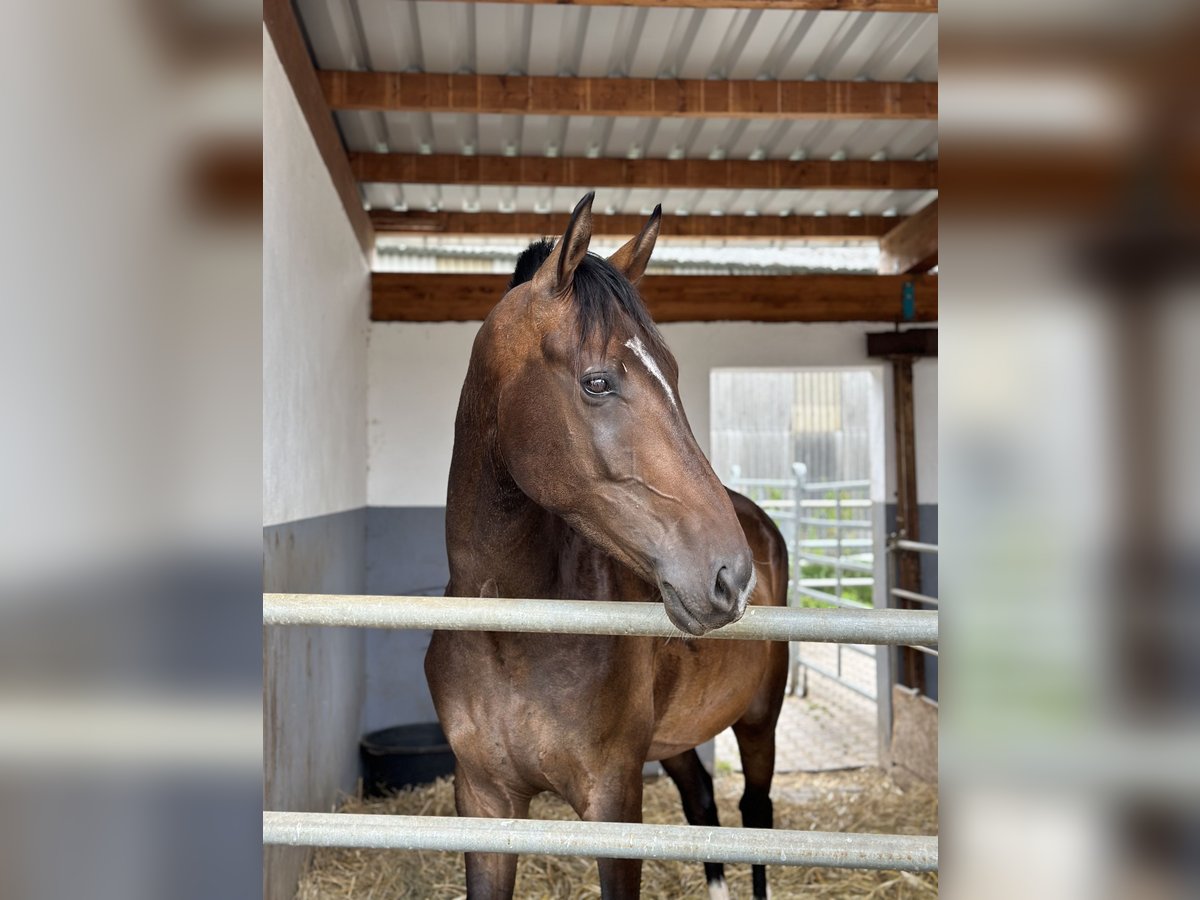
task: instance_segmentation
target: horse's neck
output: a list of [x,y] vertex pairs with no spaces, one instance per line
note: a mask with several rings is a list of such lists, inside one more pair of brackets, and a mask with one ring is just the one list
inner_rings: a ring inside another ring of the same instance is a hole
[[630,593],[626,583],[631,574],[555,516],[530,500],[509,477],[495,448],[494,405],[470,393],[469,385],[463,396],[473,398],[460,409],[450,473],[447,509],[447,546],[451,570],[450,595],[547,598],[612,599]]
[[525,496],[507,473],[496,445],[496,397],[484,367],[473,357],[458,409],[448,491],[446,536],[451,578],[448,592],[460,596],[551,596],[556,582],[557,563],[552,554],[554,519]]

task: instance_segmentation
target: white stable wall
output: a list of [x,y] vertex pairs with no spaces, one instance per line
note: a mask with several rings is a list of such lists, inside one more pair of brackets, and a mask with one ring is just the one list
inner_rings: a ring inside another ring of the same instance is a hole
[[[478,323],[375,323],[371,325],[368,373],[369,435],[368,503],[372,506],[428,507],[444,505],[457,402]],[[866,357],[865,333],[887,327],[870,323],[775,324],[753,323],[685,323],[662,325],[662,331],[680,366],[680,397],[701,447],[709,451],[709,372],[716,367],[875,367],[880,374],[885,404],[887,451],[887,500],[894,500],[891,378],[888,364]],[[922,360],[914,367],[919,503],[937,503],[937,361]]]
[[366,351],[370,268],[352,230],[273,47],[264,28],[263,333],[263,524],[269,525],[361,507],[366,503]]
[[[263,66],[263,445],[264,591],[361,593],[365,584],[368,262],[354,235],[272,43],[264,27]],[[358,775],[358,747],[366,678],[366,639],[359,629],[275,628],[264,631],[264,802],[267,809],[328,811],[342,792],[353,791]],[[292,898],[308,851],[301,848],[267,848],[264,854],[264,897],[273,900]]]
[[480,322],[427,324],[371,323],[368,356],[368,456],[367,501],[369,506],[444,507],[457,406],[472,347]]

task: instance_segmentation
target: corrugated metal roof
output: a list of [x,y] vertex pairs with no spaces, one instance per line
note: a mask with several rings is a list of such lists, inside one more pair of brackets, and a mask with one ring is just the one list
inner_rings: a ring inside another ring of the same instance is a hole
[[[937,17],[933,15],[865,12],[607,7],[432,2],[428,0],[298,0],[298,8],[319,67],[329,69],[564,76],[935,81],[937,77]],[[351,151],[534,156],[767,159],[896,159],[937,158],[937,124],[918,120],[748,120],[338,112],[337,121]],[[781,214],[914,212],[935,194],[927,191],[610,190],[598,192],[598,207],[626,213],[644,212],[660,201],[667,212]],[[372,208],[514,211],[569,211],[589,184],[550,188],[513,188],[446,185],[365,185],[364,196]]]
[[[846,273],[868,274],[878,271],[879,249],[875,242],[854,241],[840,245],[797,246],[794,242],[780,242],[779,246],[743,245],[719,247],[710,242],[684,242],[658,247],[648,269],[648,274],[732,274],[749,270],[761,274]],[[481,239],[476,236],[457,240],[443,236],[407,236],[381,243],[377,248],[374,267],[378,271],[436,272],[440,271],[511,272],[528,242],[512,238]],[[601,237],[592,240],[590,250],[607,257],[623,244],[625,240]]]
[[926,14],[783,10],[602,7],[477,3],[453,4],[422,0],[299,0],[298,5],[320,68],[361,70],[600,77],[660,77],[734,79],[935,81],[937,77],[937,18]]
[[[894,213],[904,215],[918,210],[937,195],[934,191],[665,189],[602,189],[597,190],[595,208],[598,212],[648,215],[659,202],[667,214],[718,215],[845,214],[882,215]],[[572,209],[589,185],[550,187],[398,184],[369,184],[364,186],[367,199],[372,208],[416,210],[527,212],[560,212]]]
[[641,158],[826,159],[842,156],[851,159],[908,159],[936,156],[937,122],[929,120],[796,120],[515,115],[482,115],[443,113],[390,113],[343,111],[336,114],[351,151],[418,153],[474,153],[478,155],[595,156]]

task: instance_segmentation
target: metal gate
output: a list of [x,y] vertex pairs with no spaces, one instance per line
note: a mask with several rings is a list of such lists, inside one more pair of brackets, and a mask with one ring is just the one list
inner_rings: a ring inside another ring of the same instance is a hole
[[[411,816],[370,816],[305,812],[264,811],[263,844],[516,853],[922,871],[937,869],[938,839],[934,837],[612,823]],[[264,594],[264,625],[408,628],[656,636],[678,636],[661,603],[474,598]],[[771,608],[750,607],[741,620],[701,638],[937,646],[938,613],[930,611]]]
[[[872,609],[874,602],[875,579],[874,542],[869,480],[808,482],[806,465],[794,463],[792,479],[762,479],[742,478],[735,464],[729,486],[751,498],[771,516],[784,536],[789,552],[789,605],[808,608]],[[832,653],[823,653],[795,642],[790,647],[789,693],[806,695],[808,671],[815,672],[872,701],[877,700],[874,669],[878,662],[874,648],[860,644],[837,644]],[[855,657],[870,660],[866,678],[854,678],[849,671]],[[848,662],[845,655],[854,654]]]

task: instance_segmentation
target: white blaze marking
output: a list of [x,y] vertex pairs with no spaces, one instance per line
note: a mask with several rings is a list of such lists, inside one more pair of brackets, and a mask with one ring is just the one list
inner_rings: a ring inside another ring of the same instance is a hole
[[707,884],[710,900],[730,900],[730,894],[725,879],[721,879]]
[[625,342],[625,346],[631,349],[646,367],[651,374],[663,387],[673,407],[678,409],[677,403],[670,386],[653,357],[647,352],[639,337],[635,336]]

